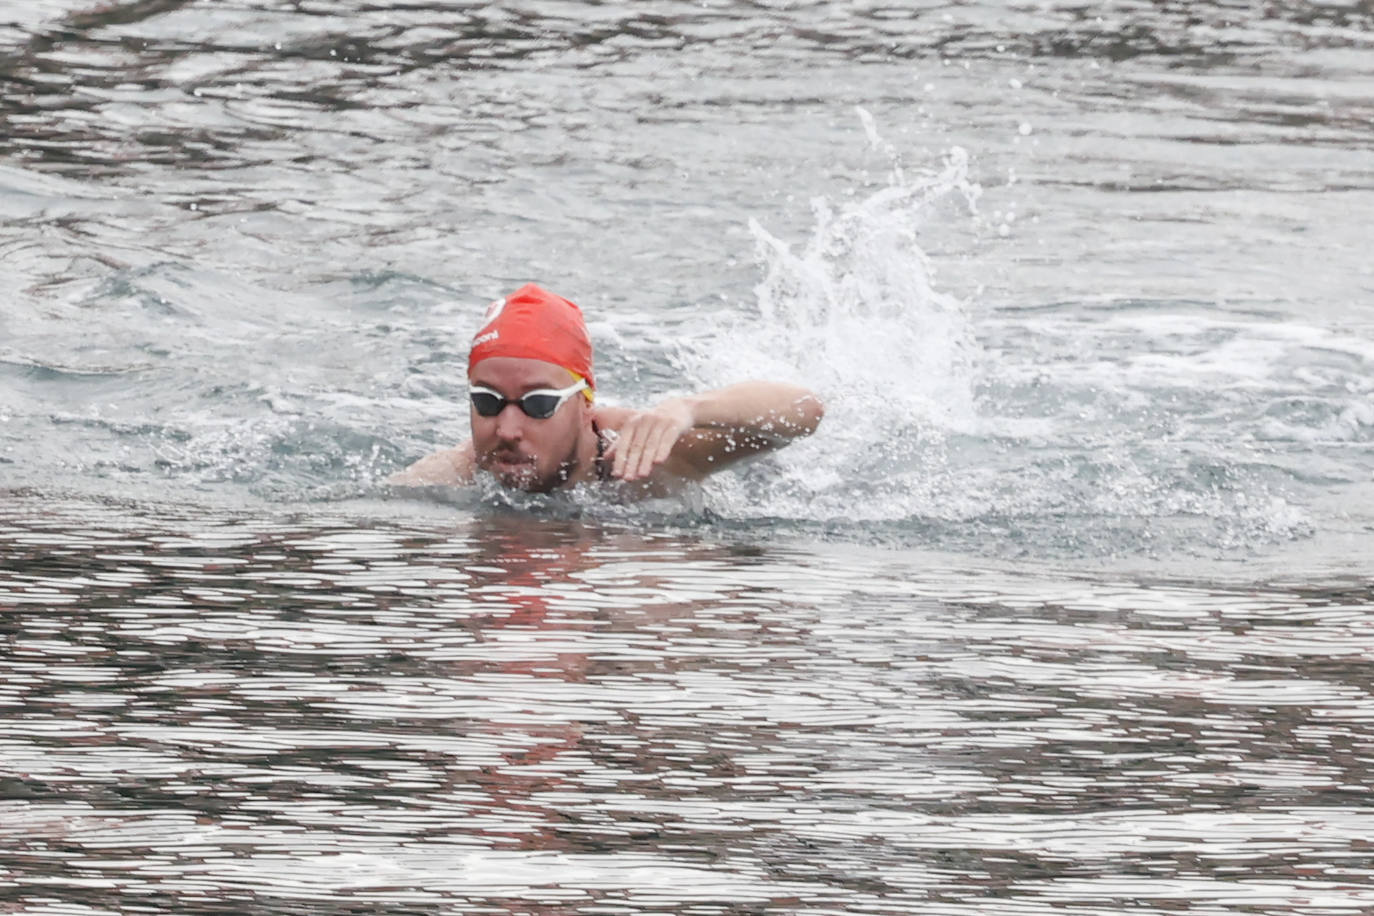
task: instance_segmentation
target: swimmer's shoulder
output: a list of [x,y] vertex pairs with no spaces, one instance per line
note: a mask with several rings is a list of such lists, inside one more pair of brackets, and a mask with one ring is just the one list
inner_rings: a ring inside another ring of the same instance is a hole
[[456,447],[433,453],[420,459],[404,469],[388,477],[386,484],[400,487],[455,486],[471,484],[474,480],[476,461],[474,450],[470,441]]

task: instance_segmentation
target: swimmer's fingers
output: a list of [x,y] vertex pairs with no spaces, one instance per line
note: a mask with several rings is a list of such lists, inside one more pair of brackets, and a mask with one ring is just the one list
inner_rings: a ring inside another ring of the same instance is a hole
[[676,428],[668,424],[658,423],[646,435],[635,476],[639,478],[647,478],[658,464],[662,464],[669,456],[672,446],[678,435]]
[[618,430],[618,438],[608,449],[607,456],[613,459],[611,474],[615,477],[630,480],[647,477],[671,455],[672,449],[681,433],[690,427],[690,417],[672,409],[657,408],[632,415]]
[[611,461],[611,476],[618,479],[625,477],[625,469],[630,456],[637,453],[636,441],[637,435],[636,431],[635,418],[633,417],[615,431],[616,437],[607,448],[604,458]]
[[652,444],[656,439],[660,429],[660,420],[647,413],[641,413],[631,417],[619,430],[619,436],[609,449],[607,455],[613,457],[612,476],[620,479],[633,480],[648,473],[652,466],[651,459],[646,469],[646,457],[652,457]]

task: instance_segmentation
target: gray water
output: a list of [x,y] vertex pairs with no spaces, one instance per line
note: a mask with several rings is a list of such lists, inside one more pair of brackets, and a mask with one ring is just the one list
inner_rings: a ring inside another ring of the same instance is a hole
[[862,551],[767,549],[652,532],[498,514],[431,531],[315,516],[309,523],[256,517],[154,516],[109,508],[66,515],[34,503],[6,522],[7,603],[0,823],[0,893],[29,913],[58,898],[69,912],[118,912],[919,913],[1122,912],[1358,913],[1371,907],[1370,586],[1213,588],[949,567]]
[[[1370,835],[1374,501],[1374,282],[1367,215],[1374,204],[1374,13],[1369,4],[755,3],[43,2],[0,4],[0,913],[53,913],[1166,913],[1356,914],[1374,908]],[[529,501],[490,491],[389,493],[385,474],[465,435],[465,344],[486,301],[531,279],[571,297],[590,317],[603,399],[627,405],[758,375],[807,383],[829,407],[817,436],[673,502],[627,507],[594,492]]]

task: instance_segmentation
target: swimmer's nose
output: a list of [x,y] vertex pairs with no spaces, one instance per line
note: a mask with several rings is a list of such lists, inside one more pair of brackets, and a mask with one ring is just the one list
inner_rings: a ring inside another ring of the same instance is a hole
[[513,403],[508,403],[496,417],[496,433],[501,439],[509,441],[517,441],[523,437],[525,416],[519,406]]

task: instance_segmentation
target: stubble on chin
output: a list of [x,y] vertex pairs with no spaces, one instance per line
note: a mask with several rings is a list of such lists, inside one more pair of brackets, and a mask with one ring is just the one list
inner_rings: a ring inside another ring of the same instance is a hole
[[519,460],[513,464],[504,463],[498,458],[494,457],[483,464],[483,469],[490,473],[503,488],[532,493],[545,493],[557,488],[562,481],[562,474],[556,474],[550,479],[541,475],[536,460]]
[[539,487],[539,481],[536,469],[533,463],[504,464],[498,461],[491,461],[485,468],[504,488],[528,491],[537,491]]
[[534,493],[547,493],[566,486],[579,467],[577,443],[573,443],[564,459],[553,472],[547,475],[541,475],[537,456],[497,452],[488,454],[479,461],[479,466],[488,472],[505,488]]

